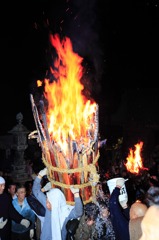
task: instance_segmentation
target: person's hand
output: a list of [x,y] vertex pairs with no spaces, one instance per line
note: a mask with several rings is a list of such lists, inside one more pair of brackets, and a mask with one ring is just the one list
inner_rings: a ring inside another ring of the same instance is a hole
[[40,171],[38,175],[42,177],[46,175],[47,175],[48,171],[47,168],[44,168],[44,169]]
[[74,186],[70,186],[70,189],[73,194],[78,193],[79,193],[79,189],[77,188],[72,187]]
[[51,182],[49,182],[42,188],[43,190],[43,192],[50,191],[48,190],[52,189],[52,187]]
[[119,202],[123,209],[126,209],[128,207],[127,202],[127,200],[122,200],[124,201],[119,201]]
[[0,229],[2,229],[6,224],[8,220],[7,218],[4,222],[3,219],[3,217],[1,217],[0,220]]
[[34,229],[30,229],[30,238],[31,240],[34,236]]
[[26,227],[27,229],[30,225],[30,221],[26,219],[22,219],[20,223],[22,225]]
[[116,183],[116,187],[122,188],[123,187],[125,183],[125,179],[124,178],[120,178],[118,179],[117,179]]

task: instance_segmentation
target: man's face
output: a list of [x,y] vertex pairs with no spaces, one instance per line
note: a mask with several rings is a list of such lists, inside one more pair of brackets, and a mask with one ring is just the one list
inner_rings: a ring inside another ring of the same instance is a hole
[[106,208],[102,208],[100,212],[102,218],[108,218],[109,216],[109,210]]
[[23,188],[19,188],[16,193],[19,201],[23,201],[26,196],[26,189],[22,187]]
[[92,226],[95,222],[94,220],[90,219],[89,218],[86,222],[88,226]]
[[16,190],[16,185],[11,185],[9,189],[8,187],[8,192],[13,196],[15,194]]
[[5,182],[4,184],[0,184],[0,193],[1,195],[4,191],[5,187]]

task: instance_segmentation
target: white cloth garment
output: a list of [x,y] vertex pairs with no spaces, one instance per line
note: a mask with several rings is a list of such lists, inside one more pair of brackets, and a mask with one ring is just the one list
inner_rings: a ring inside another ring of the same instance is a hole
[[4,178],[0,176],[0,184],[5,184],[5,179]]
[[74,207],[75,206],[71,206],[66,203],[66,199],[63,193],[60,189],[56,188],[54,188],[47,192],[47,197],[52,206],[51,215],[51,220],[52,236],[52,240],[62,240],[61,233],[61,229],[62,231],[63,224],[66,218],[70,213],[70,212]]

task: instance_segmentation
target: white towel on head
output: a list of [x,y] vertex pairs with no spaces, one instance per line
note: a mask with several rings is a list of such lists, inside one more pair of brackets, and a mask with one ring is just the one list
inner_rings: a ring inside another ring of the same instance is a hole
[[54,188],[47,192],[47,195],[48,199],[52,206],[51,215],[51,220],[52,236],[52,240],[62,240],[61,233],[61,229],[62,231],[63,224],[66,218],[69,214],[70,212],[74,207],[75,206],[71,206],[66,203],[66,199],[63,193],[60,189],[56,188]]
[[5,179],[4,178],[0,176],[0,184],[5,184]]

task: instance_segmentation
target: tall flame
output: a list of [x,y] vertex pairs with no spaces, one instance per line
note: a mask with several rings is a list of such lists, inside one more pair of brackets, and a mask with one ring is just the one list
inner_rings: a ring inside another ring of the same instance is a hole
[[127,159],[127,163],[125,165],[128,171],[132,172],[130,173],[134,173],[138,174],[140,170],[140,169],[144,169],[142,160],[141,155],[141,151],[143,146],[143,142],[141,140],[141,142],[136,144],[135,146],[135,150],[134,152],[132,148],[128,149],[130,150],[128,157],[125,159]]
[[51,37],[51,42],[56,51],[58,56],[54,63],[54,69],[50,68],[52,73],[57,80],[50,83],[48,78],[44,80],[45,85],[44,88],[44,95],[47,100],[48,104],[48,108],[46,112],[47,121],[49,133],[54,142],[59,144],[65,153],[66,150],[68,139],[73,141],[74,140],[84,143],[84,145],[87,145],[91,138],[91,130],[94,123],[93,119],[96,111],[96,103],[93,101],[87,100],[85,96],[81,94],[84,88],[80,81],[83,74],[83,70],[82,65],[83,58],[77,54],[73,52],[73,48],[70,39],[66,37],[62,42],[57,34]]

